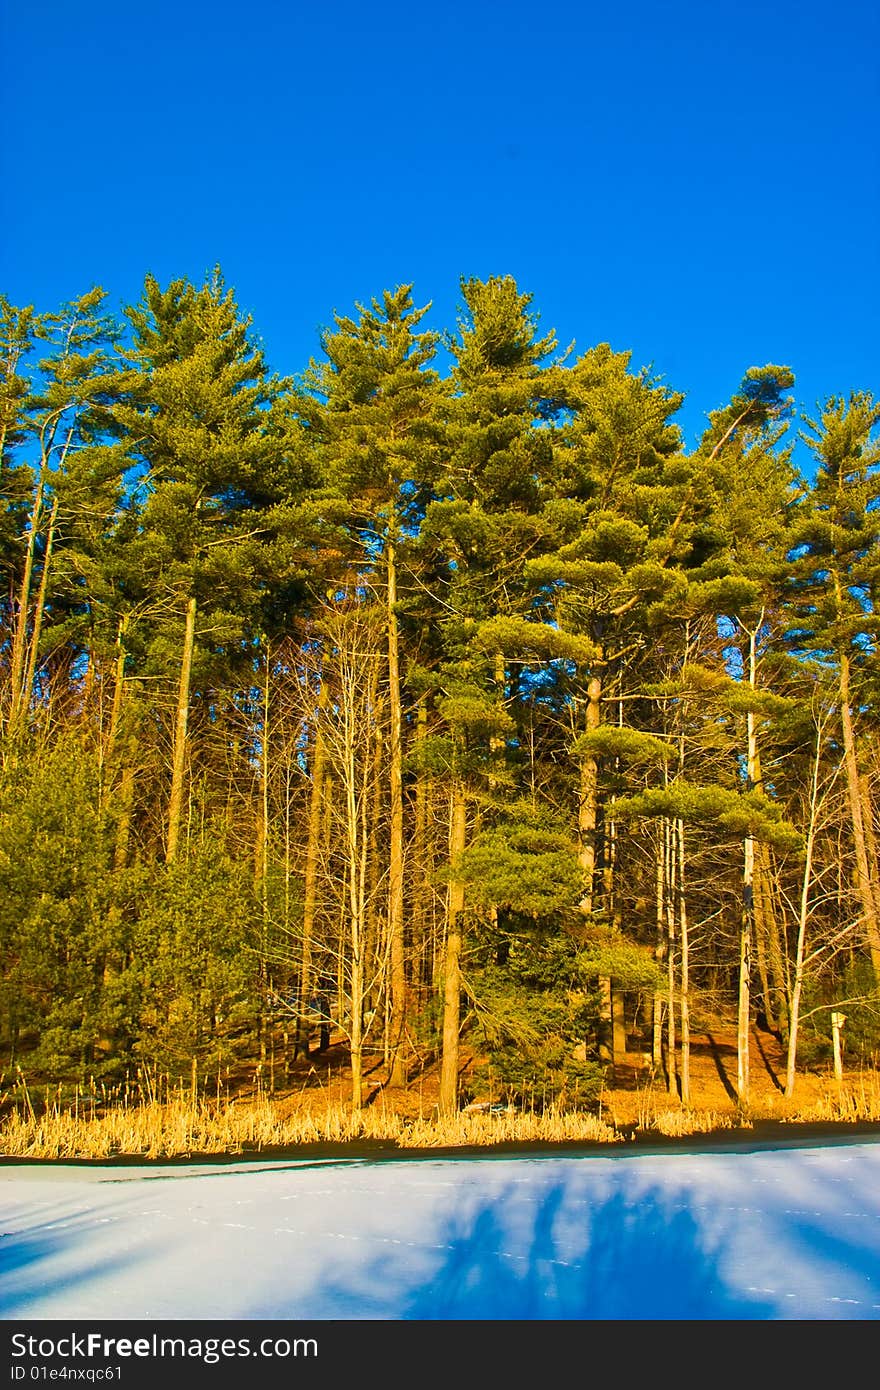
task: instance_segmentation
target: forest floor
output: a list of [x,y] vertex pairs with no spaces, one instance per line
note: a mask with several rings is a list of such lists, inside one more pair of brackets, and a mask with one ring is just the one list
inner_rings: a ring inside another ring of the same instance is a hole
[[680,1080],[647,1066],[644,1054],[629,1051],[606,1069],[604,1088],[588,1109],[565,1110],[537,1094],[520,1106],[505,1106],[498,1095],[481,1089],[476,1076],[482,1060],[462,1038],[459,1057],[461,1112],[453,1117],[439,1113],[440,1059],[412,1056],[406,1085],[386,1085],[386,1062],[380,1053],[364,1058],[363,1107],[353,1110],[350,1056],[344,1036],[333,1033],[326,1048],[313,1050],[293,1060],[276,1046],[262,1063],[245,1067],[227,1078],[192,1074],[191,1082],[152,1077],[147,1093],[78,1092],[73,1098],[18,1082],[4,1093],[0,1107],[0,1160],[159,1160],[272,1153],[282,1157],[313,1153],[369,1154],[508,1151],[563,1146],[582,1148],[624,1142],[663,1146],[698,1142],[702,1145],[804,1144],[853,1135],[880,1138],[880,1069],[845,1067],[839,1083],[828,1062],[799,1068],[792,1098],[784,1097],[785,1050],[777,1036],[757,1026],[750,1031],[748,1107],[738,1104],[736,1024],[714,1019],[691,1032],[689,1097],[682,1100]]
[[[880,1071],[848,1067],[839,1086],[830,1064],[798,1069],[792,1098],[785,1098],[786,1049],[776,1035],[756,1026],[751,1030],[749,1061],[750,1103],[745,1116],[737,1102],[737,1050],[735,1026],[722,1023],[709,1030],[692,1032],[690,1058],[690,1096],[686,1105],[680,1098],[680,1078],[671,1087],[666,1071],[653,1072],[637,1053],[629,1053],[608,1071],[599,1100],[599,1115],[613,1128],[629,1135],[638,1131],[676,1131],[726,1129],[753,1122],[805,1123],[880,1120]],[[346,1104],[351,1099],[351,1072],[344,1040],[334,1037],[326,1051],[296,1060],[287,1077],[275,1071],[273,1098],[281,1115],[319,1114],[322,1109]],[[438,1110],[440,1061],[430,1060],[414,1071],[405,1087],[386,1087],[383,1058],[379,1056],[365,1058],[365,1105],[410,1120],[432,1117]],[[461,1089],[467,1098],[470,1076],[480,1059],[464,1044],[460,1054]]]

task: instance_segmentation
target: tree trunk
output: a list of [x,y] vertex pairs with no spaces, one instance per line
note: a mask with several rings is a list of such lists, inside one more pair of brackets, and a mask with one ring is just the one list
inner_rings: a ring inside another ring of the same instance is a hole
[[45,480],[41,471],[30,516],[24,568],[18,594],[16,622],[10,660],[10,704],[8,722],[8,732],[14,736],[17,732],[25,700],[24,677],[27,648],[27,638],[36,544],[43,506]]
[[191,675],[196,615],[196,597],[190,597],[187,604],[185,628],[178,693],[173,749],[171,790],[169,801],[166,863],[172,863],[177,853],[182,817]]
[[117,652],[114,670],[114,683],[109,725],[104,756],[104,761],[107,768],[107,778],[104,790],[104,797],[108,796],[109,779],[112,774],[116,746],[121,720],[123,703],[126,659],[127,655],[124,644],[124,638],[128,623],[128,615],[123,615],[119,621],[117,630],[116,647]]
[[27,708],[35,684],[43,619],[45,611],[48,589],[48,579],[56,530],[59,501],[57,495],[53,500],[47,530],[46,541],[39,587],[35,606],[26,673],[24,678],[22,712]]
[[[266,1061],[267,1046],[271,1043],[271,1005],[273,985],[268,962],[269,916],[269,749],[270,731],[270,660],[268,645],[265,654],[265,676],[262,705],[262,725],[260,743],[260,810],[258,818],[256,868],[259,885],[261,910],[261,949],[259,965],[259,977],[262,983],[259,1021],[260,1051],[261,1060]],[[274,1065],[270,1069],[270,1089],[274,1091]]]
[[[761,980],[765,1014],[769,1029],[778,1033],[787,1027],[787,988],[779,928],[772,889],[773,873],[769,849],[765,844],[756,843],[754,859],[754,932],[758,969]],[[760,752],[755,735],[753,782],[755,789],[761,790],[763,786]]]
[[681,1100],[686,1105],[690,1103],[690,1031],[689,1008],[689,928],[685,887],[685,848],[684,823],[680,818],[675,823],[677,846],[677,875],[676,879],[680,949],[680,1009],[681,1029],[680,1052],[681,1063],[680,1076]]
[[764,942],[764,952],[767,964],[767,984],[766,1013],[770,1029],[786,1036],[789,1027],[786,973],[777,904],[774,894],[774,868],[768,846],[759,843],[756,847],[755,878],[756,906],[756,931]]
[[119,787],[114,802],[114,808],[117,812],[114,840],[114,870],[119,873],[128,863],[128,848],[134,808],[134,799],[138,745],[136,733],[132,732],[127,739],[127,746],[123,758],[123,764]]
[[267,929],[269,914],[268,887],[269,871],[270,817],[269,811],[270,735],[270,654],[267,646],[265,657],[265,678],[263,697],[260,767],[261,775],[259,830],[259,849],[258,862],[259,866],[261,906],[264,924],[264,936]]
[[[622,930],[622,909],[617,891],[616,876],[618,848],[617,843],[617,827],[614,820],[603,820],[602,835],[602,899],[604,915],[617,930]],[[623,700],[617,699],[617,727],[621,729],[624,725],[623,712]],[[620,771],[620,758],[615,760],[615,774]]]
[[613,986],[611,993],[612,1043],[612,1054],[616,1061],[621,1060],[625,1062],[627,1043],[625,1000],[624,991]]
[[350,1006],[349,1031],[351,1070],[351,1103],[354,1111],[361,1110],[363,1103],[363,1009],[364,977],[363,973],[364,915],[367,860],[365,798],[363,794],[363,777],[359,775],[358,754],[370,764],[366,750],[358,750],[356,739],[361,730],[356,728],[355,693],[347,687],[342,697],[346,707],[343,759],[343,773],[345,804],[346,875],[348,894],[348,924],[350,955]]
[[818,785],[821,751],[822,730],[821,723],[817,730],[816,749],[811,782],[810,813],[805,848],[804,865],[801,886],[794,977],[789,1012],[789,1031],[787,1051],[786,1078],[784,1093],[787,1099],[792,1097],[795,1084],[800,1002],[803,986],[806,956],[806,935],[809,913],[812,870],[819,804]]
[[[654,955],[659,967],[665,963],[668,949],[665,914],[665,832],[662,820],[657,826],[656,844],[655,909],[656,937]],[[663,1063],[663,992],[659,988],[653,993],[652,1026],[652,1065],[658,1073]]]
[[874,828],[874,817],[869,785],[864,774],[860,767],[859,774],[860,797],[862,809],[862,816],[869,870],[869,874],[874,892],[875,903],[880,913],[880,877],[878,877],[878,863],[876,838]]
[[[742,907],[738,991],[737,1034],[737,1100],[741,1109],[748,1109],[750,1093],[749,1059],[750,1035],[752,950],[754,937],[754,893],[755,839],[751,836],[745,837],[743,854]],[[750,708],[747,713],[747,752],[746,781],[747,791],[755,788],[758,772],[756,722],[754,713]],[[757,636],[763,616],[763,611],[758,624],[748,635],[748,684],[753,691],[756,687],[757,667]]]
[[[591,755],[584,758],[581,765],[578,816],[578,860],[583,880],[583,891],[579,904],[580,911],[587,918],[594,913],[596,886],[598,803],[598,760]],[[600,999],[598,1042],[599,1060],[614,1069],[614,1035],[612,1011],[612,980],[607,976],[598,980]],[[592,674],[588,683],[585,728],[588,733],[598,728],[601,721],[602,684],[600,675]]]
[[862,910],[864,930],[876,981],[880,984],[880,919],[875,901],[862,807],[861,780],[857,760],[850,704],[850,670],[849,657],[844,653],[840,659],[840,706],[844,751],[844,763],[854,845],[857,884]]
[[[460,959],[462,943],[461,924],[465,898],[465,886],[462,880],[454,878],[450,881],[447,893],[447,915],[444,984],[442,1044],[439,1104],[441,1115],[457,1114],[458,1096],[460,1009],[461,976],[460,971]],[[453,864],[466,847],[466,804],[464,788],[461,782],[456,778],[452,794],[449,845],[449,861]]]
[[[427,901],[430,879],[428,863],[428,798],[429,792],[427,774],[420,769],[417,775],[414,792],[414,813],[413,846],[410,875],[411,914],[414,958],[419,962],[418,974],[419,1004],[423,1003],[425,994],[433,982],[435,946],[429,939]],[[420,743],[427,735],[427,710],[423,701],[418,708],[415,738]]]
[[380,896],[379,892],[381,859],[379,848],[380,841],[384,841],[382,818],[384,787],[383,769],[385,750],[385,742],[381,726],[377,723],[373,731],[371,790],[371,803],[369,827],[367,885],[365,901],[364,976],[364,1006],[367,1011],[375,1010],[381,1002],[385,1013],[384,1036],[384,1059],[387,1067],[391,1051],[390,1036],[391,1009],[389,972],[387,968],[387,919],[384,913],[380,914]]
[[760,986],[760,995],[768,1027],[775,1031],[775,1013],[771,996],[766,949],[766,925],[764,917],[764,897],[761,879],[759,847],[756,843],[753,868],[754,939],[754,952]]
[[[53,500],[34,631],[31,638],[30,658],[26,675],[27,632],[36,546],[50,464],[61,413],[56,411],[40,432],[41,452],[38,483],[31,512],[23,577],[19,593],[18,611],[11,656],[11,699],[9,733],[16,733],[29,703],[36,667],[38,641],[47,588],[47,578],[59,503],[57,495]],[[60,450],[57,466],[62,471],[73,440],[73,428],[71,428]]]
[[679,1095],[676,1059],[675,989],[676,969],[675,934],[676,928],[674,898],[675,872],[676,867],[672,823],[664,818],[664,896],[667,938],[667,1070],[667,1085],[669,1093],[675,1096]]
[[402,731],[399,661],[399,627],[396,609],[397,597],[395,551],[390,539],[387,548],[387,621],[390,735],[388,776],[389,794],[389,856],[388,917],[391,1011],[389,1032],[390,1052],[388,1078],[390,1086],[405,1085],[406,1071],[403,1044],[406,1015],[406,988],[404,934],[404,850],[403,846]]
[[351,1070],[351,1103],[353,1111],[359,1111],[363,1108],[364,1092],[363,1069],[363,1031],[362,1014],[363,992],[363,975],[360,954],[360,945],[353,940],[350,981],[351,985],[350,1052]]
[[[581,912],[586,916],[592,915],[594,903],[594,884],[596,860],[596,831],[598,812],[598,760],[592,756],[586,756],[581,765],[578,816],[578,861],[583,877],[583,892],[579,904]],[[601,720],[601,677],[595,673],[589,679],[585,725],[586,731],[590,732],[598,728]]]
[[749,838],[746,843],[743,879],[743,915],[740,942],[737,1030],[737,1097],[739,1106],[744,1110],[748,1107],[750,1082],[749,1073],[750,974],[751,970],[751,857],[754,842]]
[[316,916],[318,868],[322,842],[325,752],[321,715],[326,702],[326,683],[322,680],[314,726],[308,828],[304,873],[302,935],[296,1029],[294,1043],[294,1059],[301,1053],[308,1057],[310,1003],[312,991],[312,947]]
[[612,979],[608,976],[600,976],[597,981],[599,994],[598,1011],[597,1044],[598,1059],[603,1066],[609,1068],[612,1079],[615,1058],[614,1045],[615,1041],[614,1032],[613,999]]

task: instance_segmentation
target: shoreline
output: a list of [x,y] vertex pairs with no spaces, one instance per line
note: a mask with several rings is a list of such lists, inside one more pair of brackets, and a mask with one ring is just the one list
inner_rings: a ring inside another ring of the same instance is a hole
[[388,1139],[358,1138],[334,1141],[306,1141],[294,1145],[264,1146],[230,1152],[198,1152],[170,1155],[121,1154],[108,1157],[42,1157],[0,1154],[0,1170],[34,1166],[50,1169],[78,1167],[88,1170],[182,1167],[233,1167],[264,1163],[283,1163],[343,1160],[373,1162],[556,1156],[613,1157],[675,1153],[727,1153],[822,1147],[880,1141],[880,1121],[827,1121],[802,1123],[760,1119],[752,1124],[682,1135],[668,1135],[640,1128],[628,1134],[621,1129],[613,1141],[500,1139],[481,1144],[414,1146]]

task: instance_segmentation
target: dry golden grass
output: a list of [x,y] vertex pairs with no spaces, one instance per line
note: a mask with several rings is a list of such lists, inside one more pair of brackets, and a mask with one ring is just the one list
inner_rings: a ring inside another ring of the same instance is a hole
[[495,1145],[499,1143],[572,1141],[614,1143],[621,1137],[610,1126],[593,1115],[506,1111],[499,1115],[468,1114],[407,1120],[376,1107],[354,1113],[348,1106],[334,1104],[317,1111],[283,1115],[269,1098],[215,1106],[203,1101],[193,1104],[181,1097],[166,1104],[148,1103],[115,1109],[94,1118],[54,1107],[42,1115],[15,1107],[0,1124],[0,1154],[7,1157],[43,1159],[103,1159],[121,1157],[167,1158],[194,1155],[222,1155],[314,1144],[372,1140],[389,1141],[403,1148],[433,1148]]
[[403,1141],[408,1147],[423,1148],[474,1146],[478,1147],[511,1142],[564,1142],[609,1143],[619,1142],[621,1137],[610,1125],[594,1115],[579,1112],[566,1114],[551,1109],[539,1113],[510,1109],[497,1114],[460,1114],[455,1116],[413,1120],[407,1125]]
[[13,1109],[0,1126],[0,1153],[10,1157],[89,1159],[137,1156],[153,1159],[200,1154],[231,1154],[319,1142],[341,1142],[363,1138],[396,1138],[400,1126],[390,1119],[365,1112],[355,1114],[341,1106],[330,1107],[319,1115],[302,1114],[281,1118],[272,1102],[266,1099],[218,1106],[178,1099],[165,1104],[151,1103],[116,1109],[96,1118],[77,1116],[61,1109],[39,1117]]
[[700,1103],[683,1104],[655,1081],[634,1091],[605,1093],[599,1115],[548,1108],[543,1111],[510,1108],[494,1113],[474,1110],[443,1118],[435,1105],[402,1114],[387,1104],[384,1093],[359,1112],[329,1091],[302,1093],[278,1101],[261,1092],[236,1099],[198,1098],[183,1088],[161,1100],[154,1096],[104,1098],[104,1105],[84,1105],[79,1097],[67,1107],[49,1091],[35,1103],[22,1080],[17,1096],[5,1093],[6,1113],[0,1121],[0,1157],[23,1159],[94,1160],[121,1158],[163,1159],[210,1155],[223,1156],[315,1145],[378,1141],[403,1149],[483,1148],[512,1143],[557,1143],[612,1144],[637,1135],[687,1136],[745,1128],[767,1120],[793,1125],[880,1122],[880,1072],[853,1072],[839,1085],[829,1078],[803,1076],[792,1099],[765,1087],[745,1114],[719,1089],[698,1093]]
[[644,1120],[639,1126],[642,1131],[677,1137],[698,1134],[712,1133],[716,1131],[738,1127],[748,1122],[729,1114],[720,1114],[713,1111],[685,1108],[666,1107],[645,1115]]
[[822,1095],[798,1106],[794,1113],[783,1118],[792,1123],[880,1121],[880,1077],[876,1071],[860,1073],[846,1080],[840,1085],[834,1084]]
[[815,1076],[800,1078],[793,1097],[787,1098],[779,1091],[765,1088],[754,1095],[751,1105],[746,1110],[738,1107],[735,1100],[716,1094],[711,1101],[700,1104],[683,1104],[661,1086],[652,1085],[627,1093],[608,1093],[608,1112],[613,1124],[640,1132],[679,1136],[750,1127],[765,1121],[794,1125],[880,1122],[880,1075],[875,1070],[851,1073],[840,1085],[832,1079]]

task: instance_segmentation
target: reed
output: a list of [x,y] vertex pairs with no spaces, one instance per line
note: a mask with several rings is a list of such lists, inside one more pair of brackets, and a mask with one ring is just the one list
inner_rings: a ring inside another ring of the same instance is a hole
[[655,1132],[665,1136],[680,1137],[696,1134],[703,1134],[732,1128],[748,1127],[750,1120],[737,1113],[727,1113],[723,1114],[713,1111],[671,1107],[659,1110],[648,1117],[639,1127],[647,1132]]
[[806,1105],[800,1105],[791,1115],[783,1117],[790,1123],[805,1123],[829,1121],[859,1122],[880,1120],[880,1077],[876,1071],[861,1073],[839,1085],[830,1087],[823,1095]]
[[[613,1115],[526,1106],[489,1113],[477,1110],[444,1117],[434,1109],[415,1118],[402,1117],[382,1102],[354,1112],[348,1104],[331,1100],[328,1089],[321,1104],[290,1111],[257,1086],[251,1099],[226,1099],[219,1094],[194,1096],[191,1085],[171,1086],[161,1078],[141,1078],[139,1084],[114,1095],[97,1087],[78,1088],[65,1100],[57,1089],[36,1100],[22,1075],[2,1096],[5,1112],[0,1120],[0,1157],[62,1160],[151,1159],[247,1153],[362,1140],[384,1141],[404,1149],[485,1148],[508,1143],[616,1143],[624,1136]],[[728,1111],[675,1104],[666,1093],[648,1089],[640,1093],[635,1123],[626,1130],[680,1137],[750,1126],[764,1118],[793,1123],[880,1121],[880,1076],[871,1070],[827,1089],[820,1097],[802,1101],[780,1099],[744,1114],[732,1106]]]
[[739,1108],[733,1100],[727,1108],[693,1107],[678,1103],[666,1093],[647,1088],[639,1094],[634,1127],[637,1131],[679,1136],[738,1128],[750,1128],[763,1120],[799,1126],[814,1123],[851,1123],[880,1121],[880,1074],[874,1071],[855,1072],[841,1084],[824,1084],[820,1093],[813,1092],[809,1097],[797,1096],[788,1099],[781,1094],[772,1094],[746,1108]]
[[409,1147],[424,1148],[474,1146],[479,1147],[510,1142],[570,1142],[609,1143],[620,1142],[621,1136],[609,1125],[596,1116],[580,1112],[564,1113],[551,1107],[544,1111],[518,1110],[512,1108],[498,1114],[459,1114],[446,1117],[436,1116],[411,1121],[405,1129],[405,1142]]
[[343,1104],[329,1104],[323,1109],[283,1116],[271,1100],[263,1096],[249,1102],[214,1104],[179,1094],[167,1102],[150,1101],[114,1108],[93,1118],[75,1107],[50,1106],[42,1116],[16,1105],[0,1123],[0,1155],[18,1158],[51,1159],[105,1159],[117,1157],[165,1158],[198,1155],[234,1154],[319,1143],[343,1143],[362,1139],[389,1141],[406,1148],[485,1146],[511,1141],[554,1141],[615,1142],[619,1137],[612,1128],[592,1115],[509,1111],[497,1116],[463,1115],[406,1120],[382,1107],[355,1112]]

